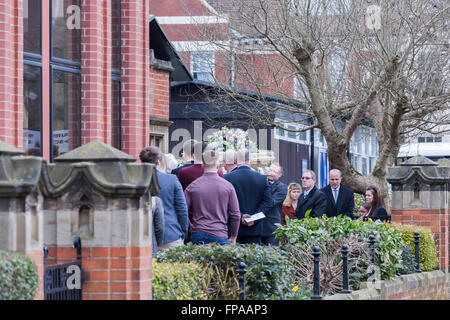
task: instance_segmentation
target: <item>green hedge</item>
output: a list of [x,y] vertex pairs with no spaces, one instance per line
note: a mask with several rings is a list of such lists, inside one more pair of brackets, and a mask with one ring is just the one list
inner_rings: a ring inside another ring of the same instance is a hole
[[201,265],[193,263],[161,263],[153,262],[153,275],[152,286],[153,300],[202,300],[206,298],[206,296],[199,284],[199,275],[201,272]]
[[431,271],[437,269],[438,265],[437,254],[434,239],[433,233],[429,228],[425,227],[412,225],[402,224],[393,224],[394,227],[401,233],[404,243],[410,247],[412,256],[415,256],[414,232],[420,232],[419,248],[420,262],[420,267],[422,271]]
[[182,246],[159,252],[156,257],[158,262],[195,262],[201,264],[206,272],[207,283],[209,299],[236,299],[238,295],[238,289],[235,270],[238,268],[239,262],[243,261],[247,265],[246,282],[246,299],[290,299],[296,292],[292,290],[293,284],[291,283],[293,272],[286,257],[282,255],[281,251],[277,248],[267,246],[251,245],[219,245],[215,244],[201,245],[194,245],[190,243],[185,246]]
[[379,267],[381,275],[381,279],[389,279],[395,277],[397,270],[402,267],[402,252],[401,245],[404,244],[401,233],[395,229],[392,225],[378,221],[374,222],[370,220],[365,223],[361,218],[353,220],[348,217],[328,217],[324,216],[320,218],[312,218],[306,217],[300,220],[287,220],[286,226],[280,226],[276,231],[276,236],[280,241],[282,248],[284,244],[307,243],[319,243],[323,244],[329,239],[338,240],[347,239],[352,235],[357,235],[361,242],[367,243],[369,236],[374,235],[376,240],[375,245],[376,256],[375,257],[375,263]]
[[22,254],[0,251],[0,300],[32,300],[34,297],[39,284],[39,280],[35,265],[30,258]]

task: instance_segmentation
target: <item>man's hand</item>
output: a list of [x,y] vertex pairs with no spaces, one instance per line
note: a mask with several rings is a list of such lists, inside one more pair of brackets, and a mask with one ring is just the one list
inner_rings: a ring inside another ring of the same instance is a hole
[[254,225],[254,221],[253,221],[249,223],[248,224],[245,220],[246,218],[250,218],[252,216],[248,214],[243,214],[241,218],[241,223],[249,227],[253,226]]
[[236,236],[234,237],[230,237],[228,240],[229,244],[236,244],[236,241],[237,237]]

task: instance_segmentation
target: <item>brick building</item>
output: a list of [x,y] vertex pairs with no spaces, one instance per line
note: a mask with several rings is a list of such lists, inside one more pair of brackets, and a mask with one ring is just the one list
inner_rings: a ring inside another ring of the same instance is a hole
[[[175,74],[181,80],[189,79],[189,75],[170,45],[158,44],[159,41],[167,42],[156,23],[150,21],[150,5],[149,1],[59,0],[48,1],[34,0],[15,1],[9,0],[0,3],[0,67],[1,71],[0,86],[0,140],[24,150],[31,154],[39,155],[50,161],[58,154],[62,154],[93,140],[99,140],[136,157],[142,148],[155,141],[150,122],[151,118],[157,137],[167,135],[169,78]],[[156,41],[152,40],[151,32],[155,34]],[[181,68],[181,72],[173,72],[175,68]]]

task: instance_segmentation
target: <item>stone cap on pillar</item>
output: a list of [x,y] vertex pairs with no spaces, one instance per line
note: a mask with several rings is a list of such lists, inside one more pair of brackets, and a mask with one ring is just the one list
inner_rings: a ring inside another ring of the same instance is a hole
[[89,183],[95,189],[106,196],[113,197],[139,197],[149,190],[151,191],[152,195],[159,193],[159,185],[157,181],[156,169],[155,165],[147,163],[133,163],[137,160],[133,157],[100,141],[93,141],[89,143],[62,155],[55,159],[55,164],[45,165],[41,180],[41,184],[43,192],[46,196],[57,197],[66,192],[80,177]]
[[404,162],[399,166],[388,168],[388,174],[387,181],[393,185],[403,185],[413,180],[417,180],[418,179],[426,184],[444,184],[449,182],[450,178],[450,167],[441,167],[435,162],[423,156],[416,156]]
[[31,192],[37,187],[42,168],[43,158],[28,156],[24,156],[24,151],[6,143],[0,141],[0,197],[20,197],[28,195]]

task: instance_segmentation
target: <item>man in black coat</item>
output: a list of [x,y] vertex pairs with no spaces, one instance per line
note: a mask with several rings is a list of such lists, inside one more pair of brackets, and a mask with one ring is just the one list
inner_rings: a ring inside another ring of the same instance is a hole
[[270,186],[265,176],[251,169],[250,164],[250,155],[248,150],[240,150],[237,154],[237,162],[238,166],[231,172],[224,175],[225,179],[231,183],[234,187],[237,195],[241,216],[241,222],[237,239],[237,242],[241,244],[252,243],[261,244],[261,240],[263,228],[263,221],[265,218],[248,223],[244,219],[262,211],[266,216],[273,204]]
[[311,170],[306,170],[302,176],[302,185],[303,193],[299,196],[296,212],[293,219],[303,219],[307,211],[311,209],[309,217],[322,217],[326,212],[326,205],[327,201],[326,197],[315,185],[316,181],[316,177],[315,173]]
[[330,172],[330,184],[320,190],[327,196],[327,206],[326,213],[328,217],[333,217],[339,215],[343,216],[347,216],[353,219],[354,217],[353,211],[354,209],[354,194],[352,190],[341,184],[342,174],[340,170],[336,169],[332,169]]
[[269,167],[269,171],[267,175],[268,180],[271,187],[271,193],[273,201],[273,205],[266,215],[266,217],[263,221],[263,230],[262,243],[265,245],[270,245],[279,246],[279,241],[275,237],[274,232],[277,228],[276,223],[281,224],[281,217],[282,205],[286,197],[288,190],[286,185],[279,180],[283,174],[283,170],[279,163],[274,163]]

